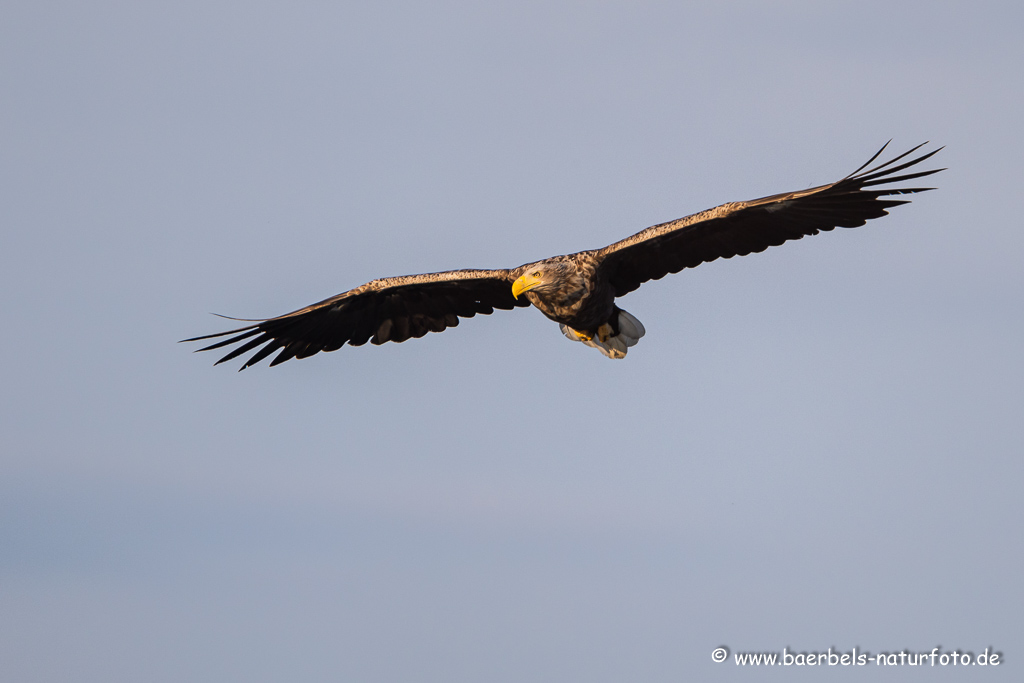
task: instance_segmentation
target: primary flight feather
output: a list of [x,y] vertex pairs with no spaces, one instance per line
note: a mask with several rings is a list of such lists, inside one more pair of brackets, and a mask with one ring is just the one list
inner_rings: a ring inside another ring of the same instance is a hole
[[558,324],[568,338],[592,346],[611,358],[621,358],[646,333],[641,322],[617,306],[614,300],[638,288],[642,283],[720,258],[744,255],[837,227],[855,228],[910,200],[889,198],[934,189],[892,185],[937,173],[944,168],[899,174],[931,157],[941,148],[903,162],[923,145],[918,146],[886,162],[865,170],[880,156],[886,145],[854,173],[827,185],[741,202],[728,203],[690,216],[651,227],[604,248],[549,258],[508,270],[463,270],[379,279],[293,312],[224,332],[182,340],[187,342],[227,337],[198,350],[203,351],[239,344],[216,362],[220,363],[253,351],[240,370],[277,353],[269,365],[338,349],[345,344],[400,342],[459,325],[459,318],[532,305]]

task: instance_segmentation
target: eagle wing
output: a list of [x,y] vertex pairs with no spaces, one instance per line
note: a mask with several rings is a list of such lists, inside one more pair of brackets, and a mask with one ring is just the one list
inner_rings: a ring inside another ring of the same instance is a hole
[[188,342],[229,337],[198,350],[206,351],[244,342],[218,360],[219,364],[256,349],[240,370],[253,365],[279,350],[270,365],[275,365],[293,358],[304,358],[322,351],[335,351],[346,343],[354,347],[366,343],[381,344],[389,341],[400,342],[457,326],[461,317],[470,318],[477,314],[491,314],[494,309],[509,310],[517,306],[529,306],[529,300],[513,298],[509,270],[461,270],[379,279],[320,302],[278,317],[254,321],[251,325],[219,333],[182,340]]
[[868,220],[886,215],[887,209],[910,201],[884,198],[926,191],[934,188],[882,186],[931,175],[945,169],[939,169],[895,175],[933,156],[940,148],[906,162],[898,163],[922,147],[924,143],[880,165],[864,170],[881,155],[887,144],[854,173],[836,182],[804,190],[779,194],[749,201],[729,203],[677,220],[653,226],[593,253],[599,262],[599,276],[607,279],[618,297],[636,289],[644,282],[718,259],[764,251],[768,247],[840,227],[859,227]]

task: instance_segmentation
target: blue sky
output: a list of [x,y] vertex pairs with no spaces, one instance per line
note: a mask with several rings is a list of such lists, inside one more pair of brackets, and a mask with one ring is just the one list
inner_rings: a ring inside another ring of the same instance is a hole
[[[6,334],[0,336],[0,670],[16,681],[499,681],[746,680],[752,673],[711,661],[710,650],[763,651],[998,649],[1008,661],[985,678],[1015,681],[1021,642],[1021,520],[1024,243],[1017,210],[1022,152],[1022,11],[1017,3],[788,3],[8,3],[0,20],[0,289]],[[837,231],[651,282],[621,302],[648,330],[623,363],[569,342],[535,309],[498,313],[414,342],[354,348],[239,374],[175,340],[223,329],[210,314],[273,317],[378,277],[468,267],[505,267],[606,244],[646,227],[721,203],[822,184],[853,171],[890,137],[899,152],[925,140],[944,146],[933,191],[861,229]],[[793,680],[792,668],[758,671],[758,680]],[[872,673],[837,667],[823,674],[850,681]],[[937,666],[935,681],[965,675]]]

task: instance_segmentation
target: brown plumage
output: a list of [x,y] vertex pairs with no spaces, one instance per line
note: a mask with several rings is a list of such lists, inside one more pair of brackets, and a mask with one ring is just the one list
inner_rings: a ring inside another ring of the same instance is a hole
[[897,174],[933,156],[939,149],[898,164],[924,145],[919,146],[864,172],[879,157],[885,146],[854,173],[834,183],[749,201],[729,203],[680,219],[651,227],[604,248],[550,258],[509,270],[465,270],[379,279],[297,311],[225,332],[183,340],[192,341],[229,337],[198,350],[202,351],[240,344],[216,362],[223,362],[254,350],[241,369],[248,367],[277,352],[270,365],[350,345],[403,341],[457,326],[460,318],[531,305],[559,324],[568,338],[582,341],[617,359],[645,333],[639,321],[615,305],[615,299],[637,289],[642,283],[710,261],[762,251],[771,246],[839,227],[857,227],[888,213],[888,209],[910,201],[888,197],[926,191],[934,188],[889,186],[936,173],[943,169]]

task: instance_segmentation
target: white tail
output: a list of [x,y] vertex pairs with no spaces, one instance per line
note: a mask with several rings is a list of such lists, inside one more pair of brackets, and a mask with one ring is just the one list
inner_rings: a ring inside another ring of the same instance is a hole
[[628,348],[636,345],[645,333],[645,328],[639,320],[626,311],[620,309],[617,320],[619,331],[617,335],[606,337],[603,342],[600,338],[600,334],[588,340],[584,340],[571,328],[565,325],[560,325],[560,329],[567,338],[574,341],[581,341],[588,346],[595,348],[609,358],[620,359],[626,356]]

